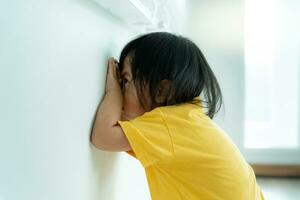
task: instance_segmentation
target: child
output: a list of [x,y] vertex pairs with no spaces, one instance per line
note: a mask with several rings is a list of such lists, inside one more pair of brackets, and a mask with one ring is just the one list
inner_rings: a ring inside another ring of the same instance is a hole
[[[155,32],[140,36],[127,44],[123,49],[121,53],[118,66],[115,60],[115,68],[111,66],[108,73],[114,73],[114,78],[119,78],[122,95],[122,116],[113,127],[118,126],[127,142],[128,149],[124,148],[127,153],[139,160],[144,169],[146,174],[152,200],[243,200],[264,200],[263,195],[257,183],[253,169],[245,160],[238,149],[227,135],[212,119],[219,109],[222,102],[222,94],[216,78],[199,48],[191,41],[184,37],[165,32]],[[118,91],[118,87],[110,88],[111,80],[107,77],[106,90]],[[106,145],[102,144],[102,149],[109,150],[108,139]],[[203,101],[199,94],[203,94],[207,101]],[[110,60],[112,66],[114,61]],[[206,114],[204,108],[208,109]],[[220,103],[217,110],[218,101]]]

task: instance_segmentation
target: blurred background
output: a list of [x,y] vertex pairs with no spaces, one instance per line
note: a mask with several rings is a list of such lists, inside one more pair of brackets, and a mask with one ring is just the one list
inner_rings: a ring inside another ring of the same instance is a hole
[[94,148],[89,142],[90,129],[97,106],[104,92],[107,58],[112,56],[118,59],[122,47],[129,41],[141,34],[156,31],[167,31],[188,37],[196,43],[202,51],[216,76],[222,89],[225,105],[214,119],[234,141],[246,159],[253,167],[266,198],[272,200],[293,200],[300,199],[300,150],[299,107],[300,77],[300,1],[296,0],[112,0],[30,0],[26,1],[10,0],[1,0],[0,5],[0,161],[0,200],[63,200],[67,199],[80,200],[133,200],[150,199],[144,170],[138,161],[123,152],[105,152]]

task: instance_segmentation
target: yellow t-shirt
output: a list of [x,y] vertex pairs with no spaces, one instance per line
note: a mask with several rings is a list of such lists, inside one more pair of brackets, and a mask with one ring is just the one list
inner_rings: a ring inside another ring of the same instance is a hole
[[183,103],[185,104],[158,107],[134,119],[127,121],[118,121],[126,136],[133,150],[126,152],[139,160],[145,170],[152,200],[263,200],[264,198],[260,188],[257,183],[253,169],[245,160],[238,149],[224,131],[213,121],[206,115],[204,109],[200,104],[194,105],[190,103]]

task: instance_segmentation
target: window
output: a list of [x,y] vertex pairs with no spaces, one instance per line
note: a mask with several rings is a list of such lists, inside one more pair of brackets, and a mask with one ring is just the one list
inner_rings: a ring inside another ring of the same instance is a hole
[[246,102],[245,131],[244,144],[245,148],[297,148],[299,139],[299,89],[300,81],[299,77],[300,59],[300,33],[299,22],[300,16],[299,12],[300,5],[299,1],[287,0],[283,1],[275,0],[245,0],[245,78]]

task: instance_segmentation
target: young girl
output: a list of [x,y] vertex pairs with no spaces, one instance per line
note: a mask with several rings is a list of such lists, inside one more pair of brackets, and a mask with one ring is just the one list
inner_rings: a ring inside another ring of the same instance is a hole
[[[113,59],[109,60],[105,91],[105,95],[98,110],[92,133],[92,142],[97,148],[107,151],[125,151],[130,155],[138,159],[145,170],[152,200],[260,200],[264,199],[253,170],[243,157],[239,150],[227,135],[212,119],[219,109],[222,102],[222,94],[215,76],[199,48],[191,41],[184,37],[165,32],[155,32],[140,36],[127,44],[123,49],[120,56],[119,63]],[[205,101],[200,98],[200,94],[204,95]]]

